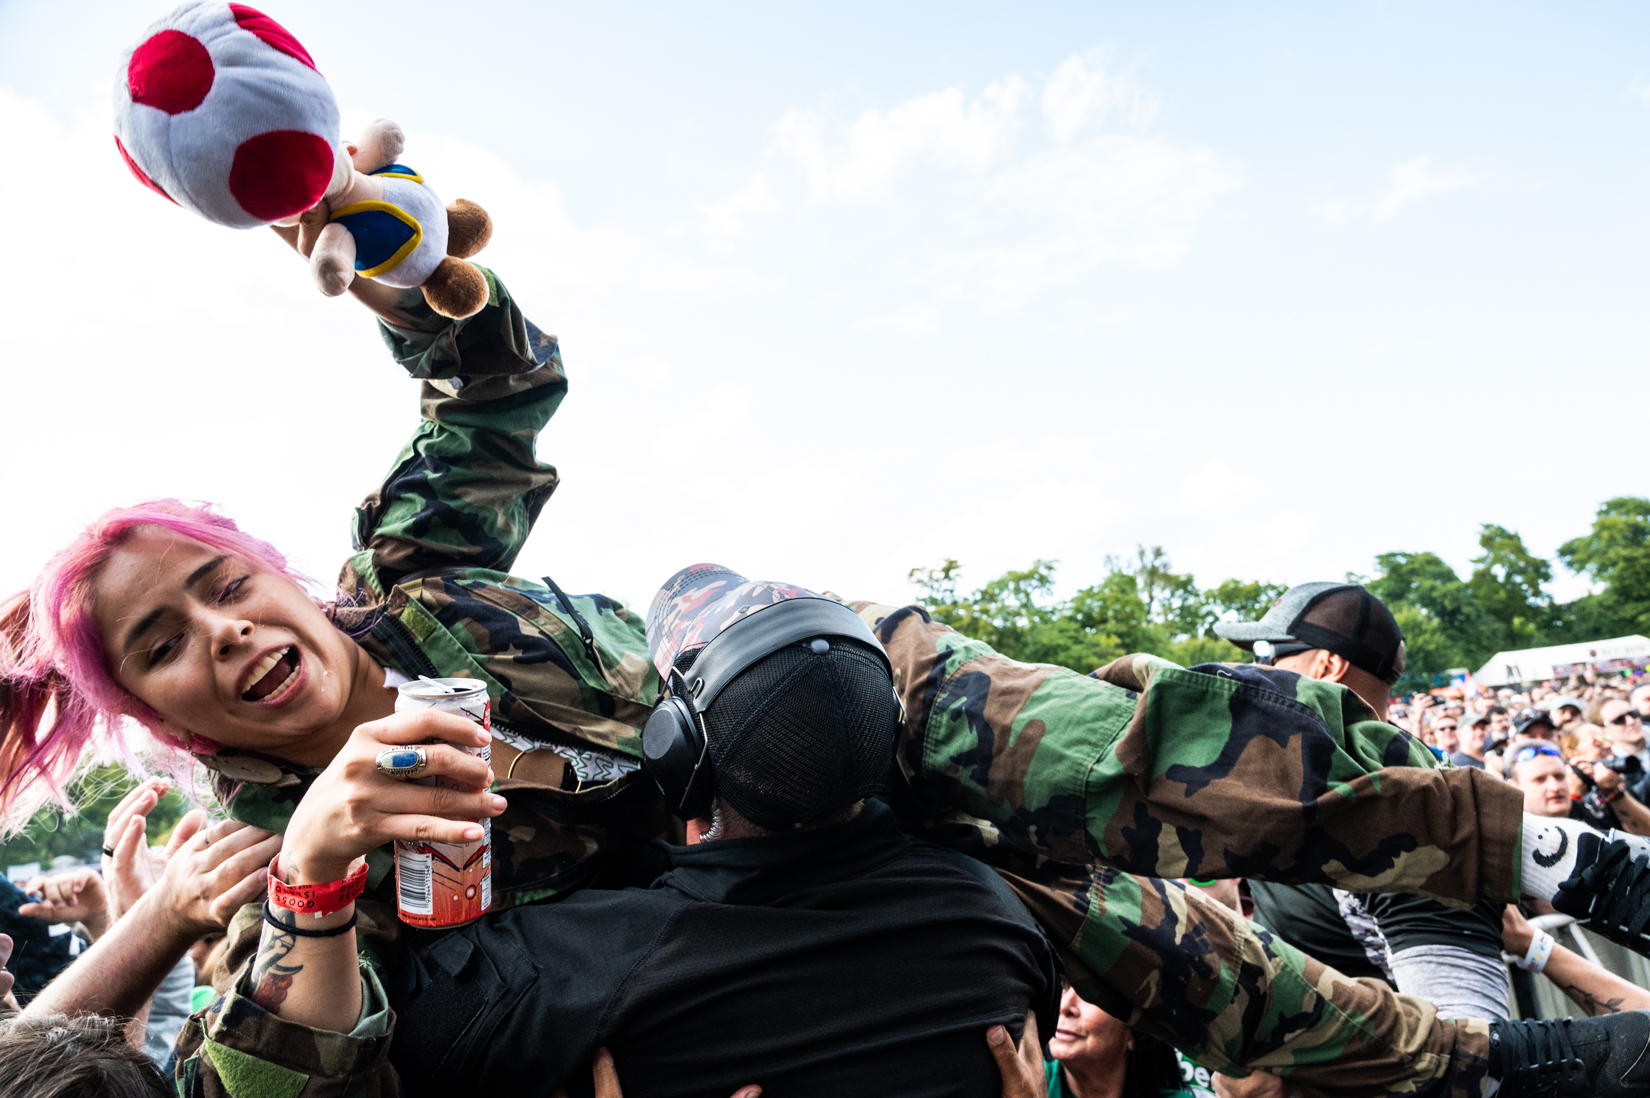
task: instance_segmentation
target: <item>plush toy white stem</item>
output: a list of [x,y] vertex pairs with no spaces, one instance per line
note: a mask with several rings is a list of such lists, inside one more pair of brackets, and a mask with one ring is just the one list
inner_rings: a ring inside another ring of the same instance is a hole
[[354,267],[357,251],[354,236],[340,222],[331,222],[322,229],[311,257],[312,272],[321,291],[328,296],[339,296],[347,290],[355,275]]

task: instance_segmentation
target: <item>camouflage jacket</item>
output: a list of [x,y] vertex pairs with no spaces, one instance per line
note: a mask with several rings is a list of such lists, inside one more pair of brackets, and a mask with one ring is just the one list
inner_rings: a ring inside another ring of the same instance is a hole
[[[508,573],[558,478],[554,467],[537,460],[534,443],[568,390],[557,341],[527,320],[503,284],[487,271],[491,298],[483,311],[468,320],[450,321],[431,312],[415,290],[404,299],[399,325],[380,325],[393,357],[421,384],[421,423],[380,486],[355,513],[352,554],[342,567],[334,621],[381,664],[409,676],[467,676],[487,683],[496,732],[517,744],[542,745],[557,753],[562,779],[553,784],[501,779],[495,786],[511,806],[493,825],[495,911],[590,885],[646,884],[665,864],[650,841],[672,826],[656,790],[639,770],[639,734],[658,689],[639,614],[602,595],[568,595],[550,579],[537,583]],[[389,1011],[369,1009],[353,1035],[324,1033],[281,1022],[232,989],[188,1025],[177,1048],[180,1094],[292,1093],[291,1080],[316,1075],[317,1093],[364,1093],[356,1064],[384,1063]],[[200,757],[229,816],[280,832],[319,770],[255,751],[229,750]],[[409,935],[394,916],[393,857],[387,846],[369,855],[369,888],[359,932],[370,1002],[385,1003],[373,971],[396,961]],[[257,947],[260,926],[251,907],[232,926],[230,954],[220,972],[236,972]]]

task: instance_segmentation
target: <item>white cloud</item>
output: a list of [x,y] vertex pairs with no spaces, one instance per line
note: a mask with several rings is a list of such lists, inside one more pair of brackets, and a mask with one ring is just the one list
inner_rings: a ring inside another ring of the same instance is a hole
[[[1064,60],[1038,88],[1013,73],[1000,78],[972,99],[959,87],[915,97],[893,107],[868,109],[846,124],[824,110],[789,110],[775,125],[779,148],[802,168],[815,207],[856,206],[878,210],[932,242],[918,263],[940,297],[999,306],[1015,306],[1039,291],[1070,282],[1107,262],[1160,270],[1182,259],[1214,199],[1240,185],[1239,170],[1210,148],[1147,132],[1157,107],[1132,78],[1108,74],[1098,50]],[[1039,111],[1043,126],[1028,125]]]
[[1317,203],[1312,210],[1314,216],[1328,224],[1341,224],[1367,215],[1384,221],[1424,197],[1467,187],[1481,181],[1485,177],[1458,170],[1439,170],[1434,167],[1430,156],[1424,155],[1388,168],[1388,181],[1386,189],[1372,201],[1336,200]]
[[1650,105],[1650,79],[1640,75],[1634,77],[1627,90],[1627,94]]
[[1059,143],[1069,142],[1086,124],[1102,122],[1114,113],[1130,128],[1142,128],[1150,123],[1157,110],[1156,103],[1128,76],[1108,76],[1102,65],[1103,53],[1098,49],[1070,57],[1060,65],[1046,83],[1043,92],[1043,111],[1048,132]]
[[1011,75],[988,86],[982,95],[970,101],[961,88],[951,88],[914,98],[888,110],[873,109],[863,112],[848,129],[839,151],[828,148],[829,119],[818,112],[788,111],[774,126],[781,146],[806,168],[811,196],[817,200],[865,198],[881,192],[903,169],[924,158],[944,167],[987,168],[1008,147],[1019,125],[1019,110],[1030,97],[1030,87],[1023,79]]
[[941,318],[941,312],[935,307],[919,305],[903,309],[880,317],[860,322],[856,327],[868,331],[884,331],[913,336],[927,335],[935,331]]
[[758,174],[747,186],[726,200],[702,208],[702,228],[708,250],[715,254],[726,254],[743,234],[751,220],[778,211],[780,205],[764,176]]

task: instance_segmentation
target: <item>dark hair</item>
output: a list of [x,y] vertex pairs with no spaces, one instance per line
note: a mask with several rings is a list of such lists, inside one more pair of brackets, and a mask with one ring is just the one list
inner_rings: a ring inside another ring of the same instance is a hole
[[126,1041],[123,1020],[90,1015],[72,1018],[62,1015],[52,1015],[36,1018],[15,1017],[0,1020],[0,1079],[4,1079],[7,1098],[170,1098],[172,1090],[153,1062]]
[[1156,1098],[1165,1092],[1172,1093],[1182,1090],[1183,1078],[1179,1060],[1173,1048],[1164,1042],[1138,1030],[1133,1030],[1133,1047],[1126,1053],[1123,1098]]

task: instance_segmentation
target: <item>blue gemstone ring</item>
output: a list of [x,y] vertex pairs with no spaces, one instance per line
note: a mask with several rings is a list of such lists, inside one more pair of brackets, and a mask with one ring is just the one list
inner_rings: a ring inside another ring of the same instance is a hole
[[427,768],[428,763],[426,747],[421,746],[388,747],[377,755],[375,765],[377,770],[388,778],[403,779],[417,776]]

